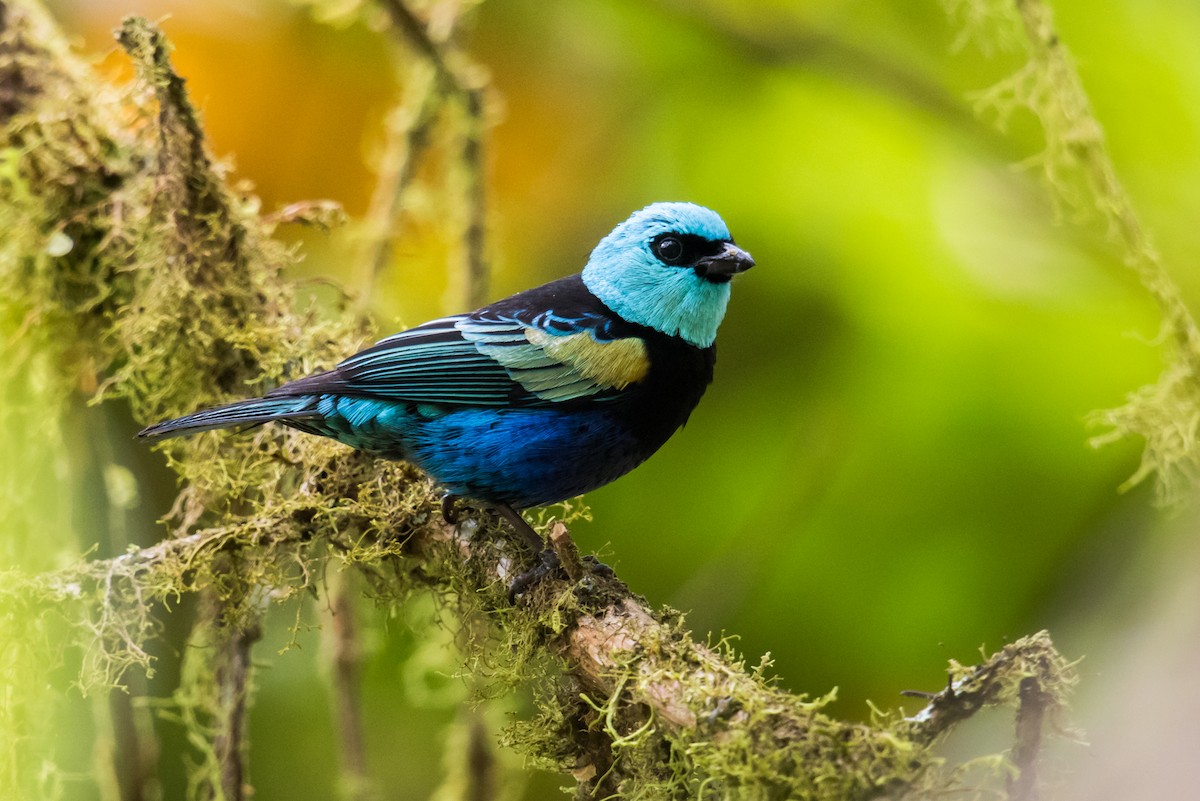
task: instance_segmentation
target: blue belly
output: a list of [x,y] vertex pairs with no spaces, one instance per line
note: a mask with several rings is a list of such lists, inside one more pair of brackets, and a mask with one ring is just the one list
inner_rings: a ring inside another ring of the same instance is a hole
[[325,417],[316,431],[363,450],[414,462],[448,491],[461,496],[524,508],[557,502],[593,490],[631,471],[649,455],[611,404],[571,411],[542,408],[462,408],[447,411],[432,407],[359,398],[323,396],[318,407]]

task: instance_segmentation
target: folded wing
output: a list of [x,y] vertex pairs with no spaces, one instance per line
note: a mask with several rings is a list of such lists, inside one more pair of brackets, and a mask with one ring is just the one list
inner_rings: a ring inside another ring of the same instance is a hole
[[610,321],[590,313],[567,319],[546,311],[528,315],[484,309],[472,314],[442,318],[387,338],[342,362],[332,371],[302,379],[275,390],[268,396],[333,393],[365,396],[409,402],[461,406],[538,406],[611,400],[646,377],[650,364],[645,342],[637,336],[612,336]]

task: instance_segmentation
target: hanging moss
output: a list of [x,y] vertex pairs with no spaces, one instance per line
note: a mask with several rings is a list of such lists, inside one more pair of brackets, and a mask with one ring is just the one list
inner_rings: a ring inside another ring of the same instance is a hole
[[1057,35],[1049,5],[1039,0],[944,0],[947,10],[964,25],[960,45],[974,41],[987,50],[1016,50],[1027,59],[1020,69],[975,97],[976,112],[995,121],[1001,129],[1017,109],[1029,110],[1039,122],[1046,142],[1042,151],[1027,158],[1022,166],[1038,172],[1062,220],[1099,227],[1162,310],[1167,364],[1158,381],[1131,394],[1123,407],[1092,414],[1091,423],[1108,431],[1093,440],[1097,446],[1133,435],[1146,441],[1141,467],[1126,483],[1128,487],[1155,476],[1161,502],[1176,502],[1200,477],[1200,330],[1121,184],[1069,50]]
[[[530,556],[490,515],[476,511],[457,529],[443,524],[428,481],[408,465],[383,463],[325,440],[271,427],[237,438],[208,434],[160,445],[182,484],[164,542],[109,559],[34,566],[0,584],[0,682],[41,692],[0,694],[0,784],[30,798],[56,796],[44,714],[55,697],[36,672],[70,645],[83,654],[77,685],[86,693],[120,686],[130,670],[153,670],[149,646],[160,630],[155,608],[195,594],[204,600],[179,689],[159,710],[183,726],[191,745],[189,772],[192,797],[240,797],[245,707],[253,697],[248,654],[265,607],[320,590],[321,572],[331,567],[359,572],[381,604],[432,590],[479,699],[529,687],[537,715],[507,727],[501,739],[533,762],[571,775],[587,797],[798,799],[897,797],[955,789],[959,780],[929,746],[947,726],[883,716],[869,725],[840,722],[823,712],[832,695],[815,700],[786,693],[769,681],[766,662],[750,668],[726,646],[697,644],[677,611],[652,611],[615,578],[563,554],[577,575],[543,581],[513,606],[506,585]],[[11,373],[42,419],[60,417],[71,394],[86,393],[92,402],[126,402],[137,420],[151,422],[327,367],[371,333],[350,313],[328,318],[302,305],[280,273],[292,258],[206,150],[201,122],[170,64],[163,34],[143,20],[127,19],[117,37],[137,69],[130,86],[103,86],[75,59],[32,1],[5,4],[2,49],[14,57],[0,81],[21,88],[4,104],[0,144],[0,226],[15,233],[0,244],[0,311]],[[1035,675],[1052,707],[1062,707],[1071,676],[1045,637],[1016,644],[984,662],[989,674],[976,692],[967,671],[955,668],[959,691],[941,700],[949,708],[1018,703],[1020,679]],[[569,504],[551,513],[566,522],[587,510]],[[23,477],[6,474],[3,480],[18,492]]]

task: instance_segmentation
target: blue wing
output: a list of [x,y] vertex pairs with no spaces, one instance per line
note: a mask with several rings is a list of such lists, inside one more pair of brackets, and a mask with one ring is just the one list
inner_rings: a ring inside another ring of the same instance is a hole
[[650,368],[645,342],[637,336],[617,336],[610,319],[590,311],[566,318],[547,311],[533,313],[488,307],[471,314],[442,318],[392,336],[343,361],[335,370],[288,384],[270,395],[331,392],[418,403],[477,406],[545,406],[577,400],[608,400],[620,396],[622,389],[643,379]]

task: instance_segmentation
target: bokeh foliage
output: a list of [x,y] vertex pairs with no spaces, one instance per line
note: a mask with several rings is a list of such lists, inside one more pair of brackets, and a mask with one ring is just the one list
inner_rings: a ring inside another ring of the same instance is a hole
[[[654,199],[687,198],[718,208],[761,266],[739,282],[722,337],[717,382],[685,431],[637,474],[590,497],[595,521],[575,531],[652,599],[690,610],[693,628],[736,632],[746,653],[772,652],[784,687],[819,692],[840,684],[840,712],[853,716],[909,687],[937,687],[944,658],[970,660],[975,648],[1051,624],[1070,653],[1072,628],[1099,587],[1153,582],[1124,555],[1153,545],[1146,491],[1120,497],[1115,488],[1136,471],[1140,442],[1088,450],[1086,417],[1157,377],[1159,316],[1099,223],[1076,225],[1077,209],[1050,201],[1034,167],[1012,168],[1045,147],[1041,128],[1018,108],[1001,135],[975,117],[970,97],[1018,69],[1022,57],[996,40],[960,40],[964,22],[933,4],[871,2],[786,4],[585,2],[551,5],[531,0],[482,6],[469,44],[504,99],[490,147],[495,296],[577,269],[593,241],[631,208]],[[363,22],[339,30],[314,22],[308,10],[265,3],[244,8],[178,9],[167,25],[219,151],[229,152],[269,206],[306,197],[335,197],[353,213],[364,209],[381,117],[393,93],[388,51]],[[1195,262],[1198,160],[1200,73],[1194,51],[1200,16],[1185,2],[1082,3],[1056,2],[1061,37],[1072,46],[1120,172],[1169,265]],[[293,652],[272,661],[256,707],[256,782],[273,796],[327,787],[332,770],[325,703],[295,704],[324,692],[309,658]],[[436,783],[438,743],[424,734],[453,713],[405,704],[404,655],[422,644],[372,626],[366,678],[375,763],[387,780],[417,796]],[[8,416],[11,464],[37,465],[36,494],[4,511],[30,515],[44,536],[7,538],[4,558],[33,571],[63,565],[80,549],[59,488],[72,482],[65,437],[33,410]],[[394,265],[371,302],[384,328],[433,316],[457,295],[436,196],[418,196]],[[335,275],[353,287],[358,276],[341,271],[354,241],[306,236],[302,275]],[[6,382],[14,403],[71,389],[50,349],[38,372]],[[121,498],[143,520],[157,516],[164,496],[124,497],[119,469],[74,490],[77,508],[91,507],[90,491]],[[125,6],[60,6],[100,48]],[[317,635],[268,627],[269,644],[316,644]],[[1177,270],[1188,296],[1198,289],[1190,271]],[[116,420],[115,442],[135,427]],[[402,763],[385,756],[394,749],[413,755]]]

